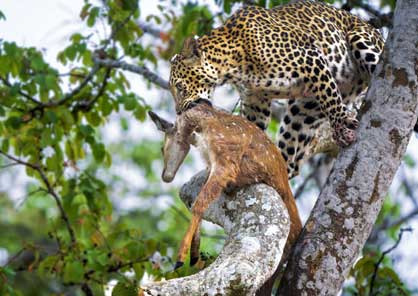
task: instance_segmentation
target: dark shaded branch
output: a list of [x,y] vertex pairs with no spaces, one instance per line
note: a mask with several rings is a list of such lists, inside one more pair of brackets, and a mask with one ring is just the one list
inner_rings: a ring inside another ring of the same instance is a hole
[[372,296],[373,296],[373,293],[374,285],[379,267],[380,265],[383,261],[386,255],[387,255],[395,249],[397,248],[402,239],[403,233],[406,232],[412,232],[412,228],[402,228],[404,229],[400,229],[400,231],[398,235],[398,238],[395,244],[391,247],[382,253],[376,264],[375,262],[374,271],[371,280],[370,284],[370,288],[369,295]]
[[83,283],[81,286],[81,290],[83,291],[86,296],[94,296],[94,295],[93,291],[87,283]]
[[418,208],[416,208],[408,214],[390,223],[379,229],[379,230],[383,230],[388,229],[395,227],[398,227],[405,223],[411,219],[418,215]]
[[107,270],[109,272],[117,272],[121,269],[125,268],[126,267],[131,267],[135,264],[139,263],[146,262],[149,260],[149,257],[144,257],[146,258],[142,258],[135,260],[124,262],[118,262],[118,263],[114,265],[109,267]]
[[81,101],[74,107],[74,111],[82,110],[85,111],[89,111],[91,108],[104,93],[108,83],[109,77],[110,79],[111,68],[107,68],[106,71],[105,76],[101,85],[97,93],[94,98],[88,101]]
[[164,41],[173,42],[175,41],[171,38],[170,39],[170,35],[163,31],[158,28],[157,28],[152,25],[142,21],[137,21],[137,24],[138,26],[143,32],[148,34],[152,36],[160,39]]
[[341,8],[350,11],[354,8],[360,8],[364,10],[368,13],[373,16],[369,21],[370,24],[376,28],[387,27],[392,27],[393,21],[393,12],[386,13],[382,13],[377,9],[367,3],[367,2],[359,0],[348,0]]
[[69,100],[80,93],[83,88],[91,81],[96,73],[100,70],[100,66],[96,64],[95,64],[89,73],[79,85],[74,89],[70,92],[64,95],[64,97],[59,100],[55,101],[51,101],[42,105],[44,105],[44,107],[50,107],[62,105],[66,103]]
[[0,169],[3,169],[18,165],[20,164],[15,162],[13,163],[11,163],[3,165],[0,166]]
[[47,191],[54,199],[59,209],[62,220],[63,219],[69,234],[72,245],[76,243],[75,233],[69,221],[69,219],[63,207],[62,202],[50,183],[46,175],[42,169],[40,165],[27,162],[8,154],[1,150],[0,149],[0,153],[7,158],[14,161],[19,164],[29,167],[38,172],[46,187],[47,187]]
[[113,68],[119,68],[125,70],[144,76],[148,80],[164,89],[170,88],[168,82],[153,72],[145,66],[132,65],[122,61],[118,61],[110,59],[101,59],[97,57],[93,58],[95,64],[106,67]]
[[415,195],[413,186],[410,183],[405,173],[405,170],[402,166],[400,170],[402,177],[402,184],[405,188],[405,191],[408,198],[409,198],[416,208],[418,208],[418,200]]

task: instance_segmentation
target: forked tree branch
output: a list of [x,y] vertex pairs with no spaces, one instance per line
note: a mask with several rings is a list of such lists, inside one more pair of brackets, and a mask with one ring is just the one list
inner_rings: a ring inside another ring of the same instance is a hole
[[47,176],[40,165],[24,161],[18,158],[8,154],[1,150],[0,151],[0,155],[2,155],[10,160],[11,160],[18,164],[23,165],[32,169],[36,171],[40,176],[43,182],[46,187],[45,191],[53,197],[58,207],[61,217],[63,220],[69,234],[70,239],[71,243],[71,246],[75,245],[76,239],[74,230],[71,225],[68,217],[65,211],[62,203],[58,195],[49,181]]
[[361,111],[362,115],[357,142],[340,152],[333,169],[307,222],[289,263],[278,294],[283,295],[337,295],[349,271],[370,234],[387,192],[404,154],[417,118],[418,83],[417,79],[418,51],[418,36],[416,32],[418,25],[418,2],[414,0],[398,0],[395,13],[394,27],[387,40],[381,62],[377,68]]
[[[191,276],[151,284],[144,287],[140,294],[145,295],[254,295],[256,291],[275,271],[280,261],[290,228],[289,217],[285,206],[279,195],[269,186],[262,184],[258,184],[243,189],[232,195],[222,195],[220,199],[213,203],[205,214],[205,218],[223,227],[228,236],[224,246],[217,259],[208,267],[198,273]],[[191,205],[206,180],[206,174],[200,173],[182,188],[180,195],[185,205]]]

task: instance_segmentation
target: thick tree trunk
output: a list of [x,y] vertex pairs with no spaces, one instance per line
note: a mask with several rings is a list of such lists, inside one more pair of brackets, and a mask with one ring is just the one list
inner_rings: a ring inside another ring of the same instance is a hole
[[[217,259],[208,267],[196,274],[191,276],[155,283],[142,287],[141,295],[185,295],[189,296],[198,295],[254,295],[256,291],[275,271],[280,261],[290,228],[290,222],[287,210],[282,200],[275,190],[265,184],[259,184],[242,189],[232,196],[224,195],[210,206],[205,214],[205,218],[223,227],[229,237]],[[191,205],[206,179],[206,173],[195,176],[189,183],[183,186],[180,195],[186,205]]]
[[341,288],[345,278],[360,252],[371,231],[393,178],[403,156],[416,120],[417,108],[418,42],[418,0],[398,0],[394,18],[394,27],[387,41],[381,62],[377,69],[362,109],[362,115],[357,142],[349,148],[342,150],[310,216],[289,263],[278,294],[283,295],[337,295]]

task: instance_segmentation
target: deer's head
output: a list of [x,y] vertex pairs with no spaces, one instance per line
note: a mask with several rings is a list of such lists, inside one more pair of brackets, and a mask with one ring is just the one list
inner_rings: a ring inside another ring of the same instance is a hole
[[164,168],[162,174],[162,178],[164,182],[171,182],[174,178],[178,169],[183,162],[190,149],[190,144],[186,141],[183,138],[175,125],[158,116],[155,112],[149,111],[149,115],[159,130],[165,133],[164,145],[163,146],[162,151],[164,162]]

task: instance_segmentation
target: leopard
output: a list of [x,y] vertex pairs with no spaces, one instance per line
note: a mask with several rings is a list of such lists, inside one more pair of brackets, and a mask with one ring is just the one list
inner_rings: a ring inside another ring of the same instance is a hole
[[238,92],[241,103],[241,114],[264,131],[268,127],[271,116],[271,101],[277,99],[288,99],[286,110],[279,129],[277,143],[287,164],[289,178],[298,175],[302,164],[306,161],[308,149],[314,144],[315,133],[327,119],[332,129],[332,137],[338,146],[345,147],[356,141],[356,133],[359,123],[355,115],[349,108],[359,94],[366,90],[378,63],[384,46],[384,40],[381,33],[367,22],[345,10],[339,9],[325,3],[309,0],[279,6],[269,9],[258,6],[244,6],[231,15],[222,25],[201,36],[190,37],[185,40],[181,51],[170,60],[169,87],[179,114],[200,100],[211,100],[216,87],[227,83],[233,85]]

